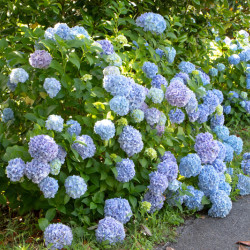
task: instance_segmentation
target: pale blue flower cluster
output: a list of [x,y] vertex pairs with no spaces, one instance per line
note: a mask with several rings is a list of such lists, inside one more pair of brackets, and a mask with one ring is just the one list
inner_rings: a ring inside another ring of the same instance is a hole
[[58,132],[62,132],[63,128],[64,122],[63,118],[59,115],[51,115],[47,118],[46,122],[46,126],[47,130],[53,130]]
[[217,76],[218,76],[218,69],[216,68],[213,68],[209,69],[209,74],[214,77]]
[[17,86],[17,84],[13,83],[10,82],[10,79],[8,79],[7,84],[6,84],[9,89],[13,92],[14,92]]
[[224,142],[225,150],[225,157],[224,161],[227,162],[231,162],[233,160],[234,154],[233,155],[234,151],[234,150],[229,144],[225,143]]
[[55,250],[56,249],[61,249],[65,247],[66,246],[70,246],[72,243],[73,239],[73,235],[71,230],[70,227],[60,223],[55,223],[57,224],[51,224],[45,229],[44,234],[45,245],[51,249]]
[[174,180],[173,181],[169,183],[168,188],[168,190],[175,192],[180,188],[182,183],[176,179]]
[[228,59],[229,63],[233,65],[236,65],[240,63],[240,59],[239,55],[235,54],[231,55]]
[[128,182],[133,179],[133,178],[135,175],[135,166],[133,161],[128,158],[126,159],[122,159],[122,161],[117,163],[116,162],[117,175],[116,179],[120,182],[125,183],[123,182]]
[[241,163],[241,167],[244,173],[245,174],[250,176],[250,158],[248,159],[244,159],[244,155],[243,158],[243,159]]
[[[212,165],[217,172],[220,173],[224,173],[226,169],[226,164],[220,159],[215,159],[215,160],[212,164]],[[218,142],[217,143],[218,145]]]
[[224,161],[226,154],[226,149],[225,145],[221,142],[216,140],[217,144],[219,147],[219,151],[218,155],[216,159],[220,159],[220,160]]
[[46,78],[43,85],[44,88],[50,97],[50,98],[54,98],[58,93],[61,89],[61,84],[57,79],[53,78]]
[[171,161],[177,163],[177,161],[174,155],[175,154],[173,154],[169,151],[165,151],[162,157],[161,156],[161,161]]
[[188,186],[187,191],[192,195],[187,195],[184,201],[185,204],[188,209],[190,210],[197,209],[195,210],[199,211],[203,209],[202,201],[203,195],[204,197],[204,192],[196,189],[192,186]]
[[66,23],[57,23],[54,27],[54,28],[49,27],[45,32],[45,36],[44,34],[45,39],[49,39],[55,41],[55,34],[64,40],[70,40],[71,38],[70,29]]
[[114,53],[114,48],[111,42],[107,40],[100,40],[96,42],[99,43],[102,47],[103,53],[107,55],[110,55]]
[[148,187],[151,192],[157,195],[159,195],[161,194],[167,189],[168,185],[168,179],[166,175],[161,173],[157,171],[156,171],[149,174],[150,184]]
[[49,175],[50,171],[50,166],[47,162],[38,160],[39,159],[34,159],[30,162],[26,163],[25,174],[29,180],[30,179],[33,182],[37,184],[39,183],[45,178]]
[[88,33],[84,27],[79,26],[75,26],[70,29],[70,33],[71,39],[73,39],[80,38],[82,40],[81,38],[83,37],[87,37],[85,38],[90,39],[90,37]]
[[121,149],[126,152],[126,154],[130,157],[137,153],[141,152],[141,149],[142,151],[144,145],[142,139],[141,133],[137,130],[131,126],[127,126],[125,127],[124,127],[122,132],[119,137],[118,141],[120,144]]
[[101,139],[104,140],[108,140],[114,137],[115,135],[115,126],[113,122],[107,119],[102,119],[104,120],[98,121],[96,122],[94,126],[94,130],[96,134],[100,135]]
[[53,138],[47,135],[38,135],[31,138],[29,144],[29,152],[31,156],[32,157],[40,161],[50,162],[51,161],[55,158],[56,158],[58,153],[59,148]]
[[147,202],[151,203],[151,207],[149,213],[154,213],[154,212],[159,210],[163,207],[165,199],[166,199],[163,195],[159,194],[161,195],[156,195],[150,191],[148,191],[144,196],[143,201],[147,201]]
[[12,109],[10,108],[5,108],[2,112],[1,117],[3,122],[6,123],[9,121],[14,120],[14,113]]
[[182,205],[187,196],[186,195],[182,195],[180,192],[182,189],[182,187],[178,187],[180,188],[175,191],[167,190],[166,195],[166,201],[168,204],[169,205],[175,207],[173,206],[178,206]]
[[114,66],[118,67],[122,66],[122,60],[120,56],[116,53],[115,53],[108,55],[106,58],[106,62],[109,63],[110,66]]
[[166,79],[166,78],[159,74],[158,74],[156,75],[152,78],[152,79],[151,83],[152,87],[156,88],[161,89],[161,87],[162,85],[166,87],[167,87],[168,83]]
[[245,109],[248,114],[250,114],[250,101],[246,101]]
[[169,104],[173,106],[182,107],[186,106],[189,101],[191,97],[191,93],[192,93],[188,87],[180,81],[176,80],[176,81],[171,82],[169,86],[167,88],[165,93],[165,97],[169,103]]
[[144,112],[142,110],[138,109],[134,109],[131,113],[131,116],[133,120],[135,123],[139,123],[144,120]]
[[218,189],[223,191],[229,196],[231,192],[232,188],[231,188],[230,184],[223,180],[222,179],[219,183]]
[[28,73],[23,69],[21,68],[16,68],[12,70],[9,76],[10,83],[14,84],[16,87],[19,82],[23,83],[27,81],[29,77]]
[[223,110],[225,114],[230,114],[231,110],[231,106],[229,105],[225,105],[224,107],[223,105]]
[[84,161],[86,158],[90,158],[93,157],[96,151],[96,148],[94,143],[91,137],[87,135],[80,135],[82,136],[77,136],[75,141],[72,146],[72,148],[76,150],[79,154]]
[[71,119],[72,120],[68,120],[66,123],[66,125],[70,126],[67,129],[68,133],[72,136],[75,134],[76,136],[80,135],[81,131],[81,127],[80,123],[76,121]]
[[248,38],[249,37],[249,33],[248,32],[244,30],[241,30],[237,33],[244,38]]
[[218,139],[223,140],[223,141],[227,139],[229,136],[229,129],[225,126],[216,126],[213,130],[213,132],[217,135]]
[[11,181],[15,182],[20,181],[20,179],[24,176],[26,164],[25,163],[21,158],[16,158],[14,159],[13,159],[8,162],[8,166],[6,168],[6,172],[7,176]]
[[210,198],[212,203],[212,207],[209,209],[208,214],[209,216],[214,217],[223,218],[227,216],[230,212],[232,208],[232,202],[231,200],[225,192],[221,190],[218,190],[212,194]]
[[243,146],[243,142],[241,138],[234,135],[229,136],[227,139],[224,140],[227,144],[231,146],[236,154],[237,155],[238,155],[242,152]]
[[241,190],[240,191],[240,195],[249,195],[250,193],[250,177],[248,176],[244,176],[246,175],[239,174],[238,176],[238,180],[237,189]]
[[239,55],[241,61],[246,62],[250,61],[250,49],[246,49],[242,51]]
[[212,92],[214,91],[208,90],[205,96],[203,98],[205,106],[206,104],[209,108],[209,114],[213,114],[211,113],[215,112],[216,108],[220,103],[219,99],[218,99],[217,95],[216,95]]
[[189,62],[183,61],[179,64],[178,68],[183,72],[188,74],[195,70],[195,65]]
[[61,170],[62,163],[59,158],[56,158],[49,163],[50,167],[50,173],[53,175],[58,175],[60,172],[60,168]]
[[185,119],[185,115],[181,109],[177,108],[174,110],[170,110],[169,115],[168,113],[169,117],[169,118],[171,122],[171,123],[175,123],[179,124],[183,122]]
[[166,51],[167,51],[167,55],[166,56],[167,60],[169,63],[173,63],[176,55],[176,51],[174,47],[165,47]]
[[158,72],[158,66],[156,64],[146,61],[148,62],[144,62],[142,69],[142,70],[146,75],[149,78],[153,79],[153,77],[155,77]]
[[180,175],[181,175],[187,178],[191,178],[190,177],[199,175],[202,169],[201,160],[197,154],[193,153],[192,154],[188,154],[188,155],[182,158],[181,158],[179,166]]
[[113,75],[120,75],[120,71],[118,67],[114,66],[106,66],[108,67],[104,68],[103,72],[104,76]]
[[228,98],[232,103],[236,102],[233,100],[234,98],[237,99],[239,98],[239,94],[237,92],[233,91],[229,91],[228,95],[229,97]]
[[164,93],[161,89],[152,87],[152,89],[151,87],[148,93],[148,97],[152,100],[153,103],[158,104],[156,103],[160,103],[162,102],[164,97]]
[[218,189],[220,179],[218,174],[214,167],[210,165],[205,165],[201,171],[198,178],[199,180],[198,184],[199,188],[203,191],[206,196],[209,196],[213,191]]
[[194,148],[200,158],[202,163],[211,163],[217,158],[219,151],[219,147],[217,143],[213,138],[212,134],[211,134],[207,132],[205,133],[201,133],[196,136]]
[[121,116],[127,115],[129,112],[129,101],[123,96],[116,96],[112,98],[109,103],[110,109],[114,111],[117,114]]
[[188,115],[191,114],[197,110],[198,106],[198,102],[194,93],[191,90],[191,97],[189,101],[185,107],[185,109]]
[[39,187],[40,189],[43,193],[45,198],[54,198],[57,192],[59,187],[58,182],[57,180],[51,177],[47,177],[45,178],[39,183]]
[[[168,181],[170,182],[176,179],[178,175],[178,166],[176,162],[175,161],[171,161],[171,158],[169,158],[159,163],[157,167],[157,171],[162,174],[166,176]],[[171,157],[170,154],[169,157]]]
[[48,68],[52,60],[52,58],[50,54],[47,51],[43,50],[36,50],[35,52],[30,55],[29,62],[32,67],[41,69],[46,68]]
[[174,78],[177,77],[182,79],[184,84],[187,84],[188,80],[190,80],[190,78],[188,74],[183,72],[179,72],[181,73],[177,73]]
[[210,126],[213,131],[217,126],[223,126],[225,119],[224,120],[224,115],[222,114],[223,115],[214,114],[211,118],[210,122]]
[[66,190],[66,192],[70,197],[74,199],[79,198],[83,195],[84,195],[87,190],[87,186],[83,178],[79,176],[74,175],[72,176],[68,176],[66,180],[65,181],[64,185]]
[[217,89],[212,89],[213,94],[216,95],[219,100],[219,104],[221,104],[222,103],[224,99],[222,91],[221,91]]
[[130,219],[132,215],[132,211],[128,201],[126,199],[118,198],[112,198],[114,199],[109,199],[105,201],[104,212],[105,217],[111,217],[120,222],[124,224],[128,222]]
[[63,147],[59,145],[58,148],[58,153],[56,157],[60,160],[62,164],[64,164],[67,153]]
[[97,241],[99,242],[108,241],[110,245],[113,245],[124,240],[125,236],[125,232],[123,224],[120,222],[111,217],[105,217],[105,218],[99,221],[98,227],[95,232],[96,238]]
[[153,33],[159,34],[163,33],[166,28],[166,22],[163,17],[159,14],[157,14],[150,12],[148,12],[143,14],[136,19],[136,25],[143,28],[144,31],[149,31]]
[[224,71],[226,67],[225,66],[223,63],[218,63],[217,66],[218,71]]
[[152,126],[158,123],[160,119],[161,115],[161,113],[158,109],[154,108],[150,108],[146,110],[145,113],[145,118],[148,124]]
[[209,83],[210,85],[210,77],[204,72],[200,69],[198,70],[199,74],[199,75],[204,86],[208,85]]

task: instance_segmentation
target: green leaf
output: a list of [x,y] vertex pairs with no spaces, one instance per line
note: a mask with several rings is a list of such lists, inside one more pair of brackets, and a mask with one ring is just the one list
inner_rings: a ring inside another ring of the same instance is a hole
[[38,218],[38,223],[41,230],[44,231],[45,231],[46,227],[50,224],[49,223],[48,219],[44,218],[40,218],[39,220]]
[[201,203],[202,205],[206,205],[211,203],[209,199],[205,196],[203,196],[202,199]]
[[7,162],[12,159],[16,158],[20,158],[24,160],[25,161],[29,161],[30,159],[31,158],[29,152],[28,154],[28,149],[26,147],[22,146],[15,145],[7,148],[5,153],[3,157],[3,160]]
[[95,203],[91,202],[90,205],[90,209],[92,210],[97,208],[97,205]]
[[75,52],[74,52],[70,54],[69,57],[69,61],[73,64],[79,69],[80,67],[80,59]]
[[64,72],[62,65],[57,61],[53,59],[51,63],[50,62],[50,67],[57,70],[62,76]]
[[45,218],[49,221],[53,220],[56,214],[56,209],[55,208],[51,208],[48,210],[47,211],[45,215]]
[[129,195],[129,200],[133,208],[135,209],[137,205],[137,198],[131,195]]
[[147,160],[144,158],[140,159],[139,160],[139,161],[143,168],[146,168],[148,164]]

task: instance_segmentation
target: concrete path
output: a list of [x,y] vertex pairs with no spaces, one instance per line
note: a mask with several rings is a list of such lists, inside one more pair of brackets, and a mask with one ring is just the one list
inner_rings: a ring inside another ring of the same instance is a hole
[[[167,243],[165,246],[157,247],[156,250],[162,250],[171,249],[166,247],[171,247],[175,250],[234,250],[238,249],[237,241],[250,241],[250,196],[246,196],[244,197],[240,197],[237,202],[233,202],[233,207],[230,213],[227,217],[223,219],[219,219],[213,218],[207,216],[197,219],[190,219],[185,222],[184,226],[179,227],[177,230],[179,237],[176,239],[178,243]],[[250,249],[250,247],[246,249]]]

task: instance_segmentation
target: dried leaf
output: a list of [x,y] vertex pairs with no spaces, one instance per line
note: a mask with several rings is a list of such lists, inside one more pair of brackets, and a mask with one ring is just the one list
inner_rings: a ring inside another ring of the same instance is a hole
[[149,230],[147,226],[146,228],[146,226],[142,224],[143,225],[141,225],[144,231],[148,236],[152,236],[152,234],[150,230]]
[[241,244],[246,246],[250,246],[250,241],[239,241],[235,243],[237,244]]
[[248,248],[244,247],[246,246],[240,245],[239,246],[238,250],[248,250]]
[[91,230],[95,230],[98,226],[99,225],[96,225],[92,226],[86,229]]

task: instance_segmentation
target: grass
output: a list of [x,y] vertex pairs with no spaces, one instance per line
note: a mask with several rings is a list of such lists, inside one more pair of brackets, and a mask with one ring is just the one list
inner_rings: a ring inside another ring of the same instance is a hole
[[[159,213],[153,215],[149,215],[142,219],[138,216],[133,217],[130,222],[126,226],[126,237],[125,241],[122,245],[112,246],[101,246],[96,243],[94,235],[94,229],[88,236],[88,242],[81,237],[74,237],[74,241],[72,245],[69,249],[79,250],[82,249],[86,250],[99,249],[104,249],[109,248],[113,250],[121,250],[125,249],[138,250],[144,250],[153,249],[155,245],[159,245],[164,244],[169,241],[175,241],[176,236],[176,232],[175,228],[184,222],[185,218],[193,214],[194,213],[186,210],[181,211],[179,208],[172,208],[166,205]],[[24,216],[19,216],[17,213],[6,206],[2,206],[0,209],[0,217],[2,218],[0,221],[0,249],[7,250],[7,249],[36,250],[45,249],[42,234],[38,226],[39,213],[32,212]],[[243,153],[250,151],[250,127],[245,128],[238,128],[231,129],[231,133],[241,137],[244,141],[244,147],[243,152],[240,156],[236,156],[231,166],[239,168]],[[81,228],[74,228],[75,235],[81,236]],[[196,213],[196,216],[199,217],[200,213]],[[236,198],[237,193],[232,198]]]

